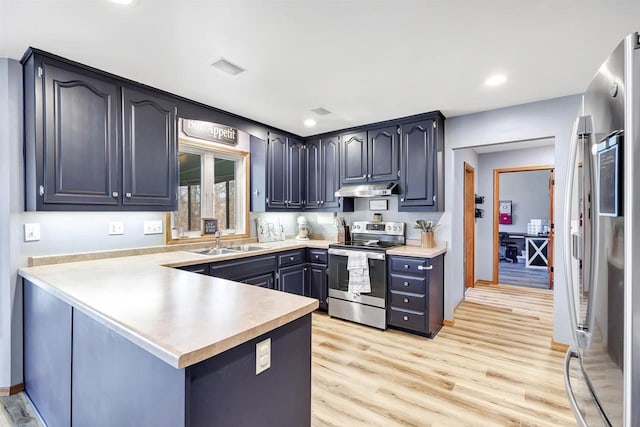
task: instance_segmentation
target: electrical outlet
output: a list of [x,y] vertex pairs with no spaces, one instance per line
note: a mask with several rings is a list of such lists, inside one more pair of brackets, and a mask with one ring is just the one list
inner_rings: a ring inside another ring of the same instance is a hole
[[256,344],[256,375],[270,368],[271,364],[271,339],[269,338]]
[[24,223],[24,242],[35,241],[39,241],[41,237],[40,224],[38,223]]
[[112,221],[114,222],[109,222],[109,235],[123,235],[124,233],[124,226],[122,222],[118,221]]
[[144,221],[144,235],[158,234],[162,234],[163,230],[163,225],[161,220],[156,220],[152,221]]

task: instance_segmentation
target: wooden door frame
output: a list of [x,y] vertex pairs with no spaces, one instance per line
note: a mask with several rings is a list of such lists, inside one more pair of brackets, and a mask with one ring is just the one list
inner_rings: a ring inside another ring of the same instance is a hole
[[[494,191],[493,196],[493,251],[494,255],[493,260],[493,284],[498,284],[499,272],[499,179],[501,173],[522,172],[545,170],[551,171],[555,169],[555,165],[541,165],[537,166],[527,166],[507,168],[494,169],[493,186]],[[550,205],[552,202],[553,194],[550,194]],[[553,225],[553,214],[550,220]],[[553,208],[553,205],[550,206],[550,213]]]
[[[463,269],[463,276],[464,288],[470,287],[474,287],[475,283],[475,169],[465,161],[464,163],[463,188],[463,205],[464,245],[463,252],[464,256]],[[474,197],[470,206],[467,199],[469,195],[467,187],[467,177],[470,173],[471,179],[471,197]],[[468,221],[471,221],[473,230],[469,234],[468,225]],[[470,252],[470,259],[468,256],[467,249],[467,245],[471,245]],[[469,275],[471,280],[469,281]]]

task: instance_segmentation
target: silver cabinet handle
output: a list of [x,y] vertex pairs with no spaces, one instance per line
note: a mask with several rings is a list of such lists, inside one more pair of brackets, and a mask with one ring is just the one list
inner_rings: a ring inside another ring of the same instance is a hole
[[431,270],[433,269],[433,265],[428,265],[430,266],[418,266],[417,269],[420,270]]
[[361,177],[366,178],[367,176],[367,174],[365,174]]
[[292,255],[290,258],[290,261],[293,261],[294,259],[294,258]]
[[406,321],[408,321],[408,319],[409,321],[408,316],[403,316],[403,320]]
[[131,198],[132,196],[132,194],[128,192],[125,194],[126,199],[127,198]]
[[404,265],[404,269],[408,269],[411,267],[408,265]]
[[315,255],[315,259],[319,259],[319,255]]
[[119,193],[115,191],[113,192],[112,193],[112,197],[114,197],[114,198],[119,196]]
[[256,189],[254,192],[254,194],[257,198],[260,194],[260,191]]
[[401,198],[400,201],[403,202],[405,201],[405,198]]
[[371,178],[371,174],[369,174],[368,173],[367,178]]
[[405,303],[409,303],[409,299],[408,298],[404,298],[403,302]]
[[406,281],[402,284],[406,287],[410,286],[409,285],[409,282]]

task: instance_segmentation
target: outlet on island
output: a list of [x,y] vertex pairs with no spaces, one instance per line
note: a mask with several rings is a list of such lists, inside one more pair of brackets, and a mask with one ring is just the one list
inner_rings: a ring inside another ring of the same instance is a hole
[[256,375],[270,368],[271,362],[271,339],[269,338],[256,344]]

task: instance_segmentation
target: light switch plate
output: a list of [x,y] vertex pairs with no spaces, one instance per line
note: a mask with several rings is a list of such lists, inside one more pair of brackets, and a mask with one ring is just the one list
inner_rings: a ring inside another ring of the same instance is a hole
[[39,241],[41,237],[40,223],[24,223],[24,242],[35,241]]
[[163,224],[161,220],[153,220],[151,221],[144,221],[144,234],[147,235],[158,234],[162,234],[163,230]]
[[109,235],[123,235],[124,233],[124,226],[122,222],[118,221],[111,221],[113,222],[109,222]]
[[269,338],[256,344],[256,375],[270,368],[271,364],[271,339]]

